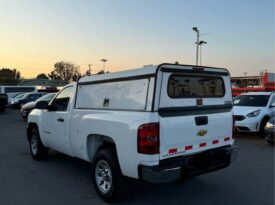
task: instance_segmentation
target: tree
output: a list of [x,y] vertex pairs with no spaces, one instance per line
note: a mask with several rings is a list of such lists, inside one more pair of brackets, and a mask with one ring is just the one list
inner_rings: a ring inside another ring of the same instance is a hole
[[96,74],[102,74],[111,73],[108,71],[105,72],[104,70],[101,70]]
[[45,79],[49,79],[49,78],[45,73],[41,73],[39,74],[38,74],[36,78]]
[[92,74],[91,75],[91,70],[89,69],[85,72],[84,76],[91,76]]
[[81,73],[75,73],[77,74],[73,75],[72,79],[73,81],[77,81],[82,77]]
[[15,69],[3,68],[0,71],[0,83],[5,84],[17,84],[19,82],[21,75],[21,73]]
[[50,78],[56,80],[73,81],[75,81],[79,79],[81,75],[79,71],[79,66],[77,66],[72,63],[62,61],[55,63],[54,68],[54,70],[47,76]]
[[49,78],[53,80],[61,80],[60,76],[58,74],[57,75],[55,71],[51,71],[50,75],[49,73],[48,76]]

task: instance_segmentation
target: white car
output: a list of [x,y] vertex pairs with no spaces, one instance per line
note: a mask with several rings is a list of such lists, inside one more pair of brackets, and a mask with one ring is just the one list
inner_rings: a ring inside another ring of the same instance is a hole
[[260,134],[263,134],[264,128],[269,119],[275,114],[275,96],[274,92],[251,92],[243,94],[234,98],[234,106],[233,110],[235,122],[235,127],[237,132],[260,132]]
[[26,94],[24,93],[18,93],[20,94],[16,94],[8,99],[8,107],[12,106],[10,105],[12,104],[17,100],[18,100]]

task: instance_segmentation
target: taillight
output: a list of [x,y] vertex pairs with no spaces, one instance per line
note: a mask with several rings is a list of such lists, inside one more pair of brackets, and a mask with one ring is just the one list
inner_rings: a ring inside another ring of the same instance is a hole
[[137,143],[138,153],[145,154],[158,154],[159,152],[159,144],[160,146],[159,139],[159,123],[147,123],[149,124],[144,124],[138,127]]
[[235,118],[233,114],[232,119],[232,138],[234,138],[235,133],[236,129],[235,124]]

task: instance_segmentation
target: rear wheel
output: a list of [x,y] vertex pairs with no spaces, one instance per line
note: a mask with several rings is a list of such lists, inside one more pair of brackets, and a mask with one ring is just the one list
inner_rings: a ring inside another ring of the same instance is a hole
[[108,149],[110,148],[106,149],[99,150],[95,157],[92,168],[92,174],[93,184],[97,193],[103,200],[108,202],[112,202],[116,200],[120,197],[123,190],[123,184],[124,180],[120,169],[115,149]]
[[40,139],[40,136],[38,130],[35,128],[34,127],[31,131],[31,134],[29,142],[30,144],[30,150],[32,157],[36,160],[42,160],[46,158],[48,154],[48,148],[43,145]]

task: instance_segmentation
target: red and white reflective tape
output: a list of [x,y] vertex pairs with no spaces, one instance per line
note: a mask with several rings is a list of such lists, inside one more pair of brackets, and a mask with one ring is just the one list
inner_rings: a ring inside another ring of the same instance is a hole
[[219,142],[219,140],[214,140],[213,139],[212,144],[218,144]]
[[169,154],[172,154],[177,153],[177,148],[171,148],[173,149],[169,149]]
[[187,150],[185,151],[193,149],[193,145],[187,145],[189,146],[185,146],[185,150]]
[[230,141],[230,137],[226,137],[225,136],[224,141]]
[[[171,154],[175,154],[179,151],[178,150],[177,148],[172,148],[168,150],[168,153]],[[193,149],[193,145],[188,145],[184,147],[185,152],[186,151],[191,150]],[[199,144],[199,148],[206,147],[207,143],[205,142]],[[216,139],[217,140],[213,140],[212,143],[214,145],[220,143],[220,140]],[[231,141],[230,140],[231,138],[230,137],[226,137],[222,140],[225,142]]]

